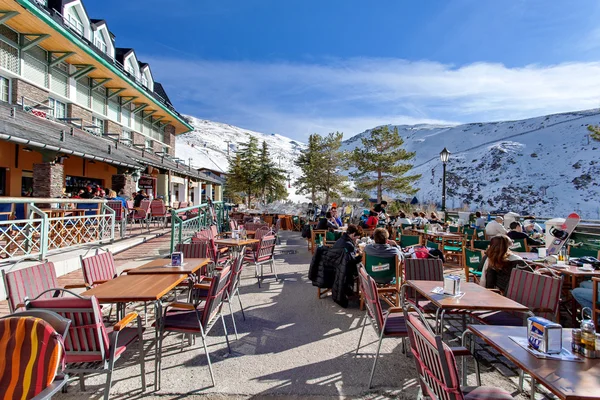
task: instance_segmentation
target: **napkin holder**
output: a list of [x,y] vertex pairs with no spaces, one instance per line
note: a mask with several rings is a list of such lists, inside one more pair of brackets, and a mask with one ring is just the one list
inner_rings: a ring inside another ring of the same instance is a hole
[[534,349],[543,353],[552,354],[557,354],[562,352],[562,326],[544,318],[535,316],[533,317],[529,317],[527,323],[527,335],[529,346]]
[[454,275],[449,275],[445,277],[444,278],[444,294],[450,295],[454,296],[459,294],[460,292],[460,276]]
[[173,252],[171,255],[171,266],[177,267],[181,267],[182,266],[184,261],[184,257],[182,252]]

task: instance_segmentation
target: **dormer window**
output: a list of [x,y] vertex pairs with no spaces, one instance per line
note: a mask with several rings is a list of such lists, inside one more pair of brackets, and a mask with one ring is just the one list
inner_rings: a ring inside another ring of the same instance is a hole
[[84,36],[84,27],[80,17],[79,16],[76,11],[75,8],[71,8],[68,13],[66,17],[67,22],[72,29],[73,29],[82,36]]
[[103,52],[103,53],[107,54],[108,51],[108,47],[101,32],[100,31],[96,31],[95,38],[95,46]]
[[136,75],[136,71],[133,63],[132,58],[129,58],[127,62],[126,69],[126,71],[135,77]]
[[141,79],[142,84],[147,88],[148,88],[148,80],[146,76],[144,75],[146,74],[142,74]]

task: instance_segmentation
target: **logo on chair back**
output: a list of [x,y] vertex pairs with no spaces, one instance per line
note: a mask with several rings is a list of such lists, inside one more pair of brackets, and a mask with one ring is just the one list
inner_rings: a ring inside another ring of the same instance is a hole
[[372,265],[372,272],[377,272],[386,271],[390,269],[390,265],[389,263],[387,264]]
[[479,263],[480,261],[480,257],[478,256],[473,256],[469,258],[470,263]]
[[510,245],[510,249],[513,250],[520,249],[522,247],[522,243],[520,242],[515,242],[511,247]]

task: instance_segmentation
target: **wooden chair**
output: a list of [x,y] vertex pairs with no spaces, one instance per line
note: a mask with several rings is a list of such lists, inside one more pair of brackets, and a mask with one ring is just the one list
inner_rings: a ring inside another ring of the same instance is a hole
[[400,245],[403,249],[404,248],[421,244],[421,236],[417,235],[405,235],[404,233],[401,237],[400,241]]
[[216,274],[208,284],[195,284],[192,293],[199,294],[204,290],[207,296],[200,298],[193,297],[191,302],[187,303],[176,302],[168,304],[165,308],[164,315],[162,322],[158,328],[160,330],[157,354],[157,361],[156,373],[157,381],[155,386],[158,391],[160,387],[162,368],[162,351],[165,332],[174,332],[195,335],[201,337],[213,386],[215,382],[211,361],[206,342],[207,336],[216,323],[221,320],[228,348],[231,354],[226,326],[222,312],[223,303],[230,283],[231,267],[227,265],[223,270]]
[[455,265],[462,266],[463,264],[463,250],[466,246],[466,241],[464,235],[458,235],[455,237],[443,238],[441,248],[444,255],[445,261],[450,264],[451,263]]
[[[53,298],[47,298],[45,295],[53,290],[44,292],[37,297],[26,302],[27,310],[38,309],[49,310],[71,320],[68,337],[65,341],[66,365],[65,372],[79,375],[81,391],[85,391],[85,374],[94,373],[101,373],[107,375],[103,399],[108,400],[112,381],[112,375],[115,363],[131,344],[137,340],[139,345],[139,360],[141,375],[142,391],[145,391],[145,371],[143,337],[144,330],[139,315],[134,312],[128,314],[113,326],[111,331],[104,326],[100,305],[94,296],[85,298],[63,289],[58,289],[68,293],[69,297]],[[136,327],[127,327],[136,320]]]
[[392,337],[401,338],[403,351],[405,354],[405,339],[408,335],[404,318],[402,307],[391,307],[384,312],[380,302],[380,298],[379,289],[373,278],[369,275],[365,269],[361,264],[358,271],[360,286],[367,308],[361,324],[362,328],[357,347],[356,354],[358,353],[366,325],[368,319],[379,339],[377,350],[370,375],[368,387],[371,388],[374,375],[380,351],[382,339]]
[[600,260],[600,252],[599,250],[580,247],[576,247],[569,245],[568,248],[568,253],[569,257],[579,258],[580,257],[589,256],[594,257]]
[[[362,263],[368,275],[374,279],[377,284],[379,297],[392,307],[400,307],[399,294],[402,281],[402,269],[400,260],[397,256],[386,258],[370,256],[363,252]],[[360,309],[363,310],[364,298],[361,291]]]
[[463,250],[463,265],[466,283],[470,281],[470,276],[472,276],[475,283],[478,283],[482,276],[482,272],[478,270],[480,264],[483,259],[483,250],[470,250],[465,247]]
[[488,240],[473,240],[473,242],[472,249],[477,250],[483,250],[485,251],[489,247],[490,241]]
[[326,242],[326,238],[327,230],[317,230],[313,229],[311,232],[311,251],[314,255],[314,253],[322,238],[322,240],[324,246],[328,246]]
[[511,251],[516,252],[529,252],[529,248],[525,239],[513,239],[513,244],[510,248]]
[[[63,375],[65,353],[64,348],[64,334],[70,323],[68,319],[47,311],[39,312],[32,315],[26,312],[13,314],[0,318],[0,356],[7,364],[0,372],[1,391],[0,398],[7,399],[30,399],[35,400],[50,399],[68,383],[69,375]],[[49,323],[46,319],[51,320],[54,324]]]

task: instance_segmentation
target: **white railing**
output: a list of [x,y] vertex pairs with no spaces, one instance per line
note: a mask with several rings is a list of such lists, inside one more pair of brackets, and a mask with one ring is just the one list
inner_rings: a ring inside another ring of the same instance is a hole
[[[90,244],[112,242],[115,238],[115,211],[106,205],[106,199],[62,199],[40,198],[0,198],[0,205],[11,205],[3,208],[8,211],[0,212],[0,260],[12,260],[27,257],[38,256],[43,259],[50,253],[58,252],[64,249]],[[17,220],[15,216],[16,204],[24,204],[25,218]]]

